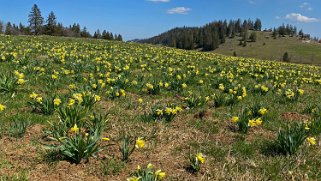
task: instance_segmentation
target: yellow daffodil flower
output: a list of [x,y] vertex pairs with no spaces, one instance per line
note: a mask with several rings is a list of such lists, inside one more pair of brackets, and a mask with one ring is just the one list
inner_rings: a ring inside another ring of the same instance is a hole
[[196,159],[201,163],[203,163],[201,164],[205,163],[205,156],[201,153],[197,153],[196,155]]
[[0,104],[0,111],[4,111],[6,108],[6,106],[2,104]]
[[316,143],[316,139],[313,137],[308,137],[307,140],[308,144],[311,145],[315,145]]
[[138,148],[143,148],[145,146],[145,142],[142,137],[140,137],[136,140],[135,147]]

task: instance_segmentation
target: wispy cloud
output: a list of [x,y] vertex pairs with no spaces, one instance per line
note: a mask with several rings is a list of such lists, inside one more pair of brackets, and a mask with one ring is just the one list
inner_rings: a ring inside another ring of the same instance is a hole
[[192,10],[190,8],[182,7],[177,7],[175,8],[174,8],[167,10],[167,13],[170,14],[188,14],[189,10],[190,11]]
[[247,1],[251,4],[255,4],[255,2],[256,1],[252,0]]
[[294,21],[306,23],[316,22],[319,20],[316,18],[308,17],[303,15],[299,13],[289,13],[291,14],[287,14],[285,17],[285,19],[291,20]]
[[311,7],[310,3],[306,2],[303,2],[299,7],[302,9],[306,10],[311,11],[313,10],[312,5]]
[[166,3],[171,1],[169,0],[146,0],[146,1],[158,3]]

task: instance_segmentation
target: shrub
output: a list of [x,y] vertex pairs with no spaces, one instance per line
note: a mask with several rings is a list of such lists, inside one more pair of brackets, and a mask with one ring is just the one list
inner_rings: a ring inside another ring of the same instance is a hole
[[283,55],[283,59],[281,59],[285,62],[290,62],[290,58],[288,52],[285,52]]
[[256,42],[257,40],[257,36],[256,32],[252,32],[249,38],[251,41],[252,42]]

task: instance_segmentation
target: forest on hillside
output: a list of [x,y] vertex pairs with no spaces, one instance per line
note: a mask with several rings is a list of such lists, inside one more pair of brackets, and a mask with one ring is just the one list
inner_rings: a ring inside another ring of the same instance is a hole
[[[221,20],[212,22],[205,25],[201,27],[187,27],[175,28],[168,31],[157,36],[147,39],[141,40],[138,42],[144,43],[157,44],[161,44],[166,46],[189,50],[199,49],[205,51],[209,51],[214,50],[220,46],[218,45],[225,43],[226,38],[240,38],[240,45],[246,46],[247,42],[255,42],[257,37],[256,31],[262,31],[262,21],[258,18],[254,21],[250,19],[242,21],[241,19],[226,21],[228,20]],[[309,39],[309,35],[305,35],[302,30],[297,31],[297,27],[289,24],[285,25],[284,24],[274,29],[264,30],[265,31],[270,31],[272,36],[275,38],[279,36],[296,36],[298,35],[302,37],[307,36]],[[250,34],[249,30],[252,30]]]
[[13,35],[47,35],[52,36],[75,37],[90,38],[101,39],[123,41],[122,35],[118,34],[114,34],[106,30],[100,31],[99,29],[95,31],[93,35],[88,31],[86,26],[81,27],[79,23],[73,23],[73,25],[65,26],[61,23],[57,22],[57,17],[53,11],[50,12],[46,20],[42,15],[41,11],[38,6],[39,5],[34,4],[28,16],[28,25],[24,25],[21,23],[17,24],[9,22],[5,23],[0,20],[0,34]]

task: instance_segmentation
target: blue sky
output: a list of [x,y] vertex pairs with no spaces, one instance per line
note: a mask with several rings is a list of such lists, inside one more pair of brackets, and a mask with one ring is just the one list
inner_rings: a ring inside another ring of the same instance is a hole
[[99,28],[122,34],[125,40],[137,38],[145,38],[153,36],[175,27],[184,26],[200,26],[212,21],[222,19],[235,19],[239,18],[244,19],[252,18],[250,19],[260,18],[263,23],[263,28],[268,28],[281,25],[283,23],[290,23],[297,26],[313,36],[321,37],[321,0],[0,0],[0,20],[13,22],[27,24],[28,14],[33,4],[38,4],[43,16],[47,17],[49,12],[54,11],[57,17],[58,21],[66,25],[72,24],[77,21],[82,26],[86,26],[92,32]]

